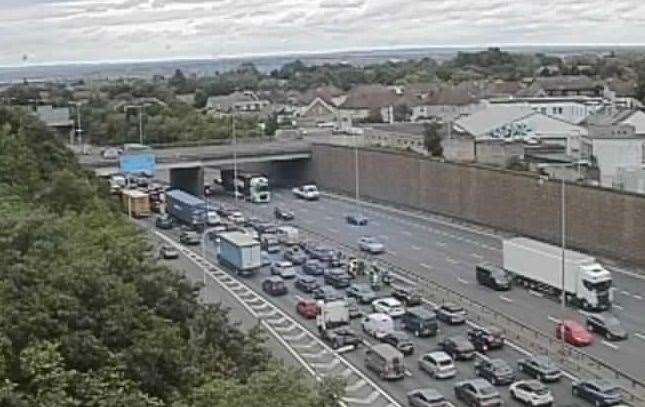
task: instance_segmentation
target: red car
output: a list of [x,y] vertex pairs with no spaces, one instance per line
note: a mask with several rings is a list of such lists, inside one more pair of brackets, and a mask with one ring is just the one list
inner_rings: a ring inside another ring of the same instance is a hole
[[556,339],[562,339],[563,337],[566,342],[574,346],[581,347],[591,345],[593,341],[593,337],[584,326],[573,320],[565,320],[556,324]]
[[297,306],[297,312],[304,317],[308,319],[312,319],[316,317],[319,313],[320,309],[316,301],[309,299],[303,299],[298,301]]

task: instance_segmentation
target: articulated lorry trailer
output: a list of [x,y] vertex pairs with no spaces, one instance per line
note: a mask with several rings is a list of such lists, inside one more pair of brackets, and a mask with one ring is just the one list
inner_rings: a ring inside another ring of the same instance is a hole
[[236,271],[239,275],[250,275],[261,269],[262,263],[260,243],[249,234],[241,232],[227,232],[220,235],[218,259],[221,264]]
[[613,299],[612,278],[611,273],[607,270],[593,257],[571,250],[566,250],[564,254],[564,288],[563,284],[563,269],[562,248],[527,238],[511,238],[503,241],[503,267],[513,275],[515,281],[529,289],[548,295],[561,298],[563,290],[567,302],[585,309],[599,311],[610,309]]
[[203,226],[206,220],[205,218],[206,202],[203,200],[193,195],[177,189],[166,191],[166,209],[169,214],[181,222],[197,229]]
[[232,169],[221,169],[221,177],[222,185],[226,191],[235,193],[235,189],[246,200],[253,203],[267,203],[271,201],[271,193],[269,187],[269,179],[265,175],[256,173],[237,172],[237,178],[235,178],[235,171]]

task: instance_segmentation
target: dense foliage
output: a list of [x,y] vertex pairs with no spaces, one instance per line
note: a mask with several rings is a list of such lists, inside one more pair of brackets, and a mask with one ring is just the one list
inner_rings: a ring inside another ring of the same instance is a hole
[[93,177],[80,168],[74,156],[48,135],[43,125],[24,112],[0,107],[0,278],[0,406],[177,406],[331,406],[337,394],[338,383],[315,387],[300,374],[276,364],[263,346],[264,335],[258,328],[246,334],[229,322],[226,309],[218,305],[204,305],[198,301],[199,288],[191,284],[180,274],[154,261],[150,244],[144,234],[126,221]]

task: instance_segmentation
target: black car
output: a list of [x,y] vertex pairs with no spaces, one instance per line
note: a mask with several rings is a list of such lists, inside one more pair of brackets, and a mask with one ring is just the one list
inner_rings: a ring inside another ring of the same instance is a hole
[[260,234],[275,234],[277,230],[277,226],[275,224],[268,222],[262,222],[255,225],[255,230]]
[[510,365],[502,359],[497,358],[493,359],[481,360],[475,364],[475,373],[479,376],[489,381],[494,385],[505,385],[515,382],[516,374]]
[[589,332],[596,333],[603,336],[607,339],[613,341],[628,339],[628,334],[618,319],[611,315],[594,314],[588,316],[586,320],[586,327]]
[[350,328],[346,326],[336,328],[332,329],[321,330],[321,336],[325,341],[329,343],[333,349],[337,349],[345,347],[351,347],[355,349],[362,344],[362,339]]
[[288,249],[284,252],[283,256],[286,260],[291,261],[295,265],[302,265],[308,260],[307,255],[299,247],[295,246]]
[[581,380],[583,381],[574,382],[572,386],[572,394],[577,397],[581,398],[590,402],[597,406],[611,406],[620,403],[622,400],[621,392],[617,386],[610,382],[602,380]]
[[435,309],[435,312],[437,316],[437,319],[441,321],[451,325],[455,325],[464,324],[466,321],[466,315],[465,310],[461,307],[455,304],[451,303],[445,303]]
[[382,342],[390,344],[406,356],[414,353],[414,345],[409,336],[405,333],[401,331],[391,331],[381,338]]
[[325,284],[329,284],[335,288],[345,288],[350,286],[351,277],[342,269],[330,269],[325,271],[324,276],[324,280]]
[[346,215],[346,220],[348,224],[358,226],[364,226],[368,224],[368,220],[364,215],[358,214],[350,214]]
[[509,290],[511,287],[512,279],[509,273],[501,267],[487,263],[476,265],[475,272],[476,270],[476,280],[481,285],[487,286],[495,290],[502,291]]
[[275,206],[274,212],[275,218],[279,220],[289,221],[294,219],[295,217],[294,213],[291,211],[286,210],[282,208],[276,207]]
[[472,360],[475,356],[475,348],[465,337],[461,336],[453,336],[443,340],[438,344],[441,350],[447,353],[455,360]]
[[548,356],[538,355],[527,358],[518,360],[518,366],[520,370],[526,374],[543,382],[552,382],[559,381],[562,376],[562,371]]
[[165,245],[161,247],[160,252],[159,254],[162,259],[177,259],[179,256],[179,251],[175,248],[171,246]]
[[334,258],[335,254],[334,250],[331,249],[325,246],[314,246],[309,248],[309,252],[308,253],[310,256],[323,262],[330,262]]
[[325,268],[324,267],[320,261],[316,259],[308,259],[310,260],[306,260],[302,267],[302,269],[305,274],[317,276],[325,274],[324,273]]
[[201,242],[200,235],[193,231],[183,231],[181,234],[179,239],[182,244],[189,245],[199,245]]
[[346,307],[348,311],[350,319],[354,319],[363,316],[363,312],[361,311],[359,306],[355,298],[345,298],[345,301]]
[[482,407],[494,407],[503,406],[504,404],[498,392],[490,383],[483,379],[473,379],[457,383],[454,388],[456,399],[463,401],[467,406]]
[[467,332],[467,337],[478,351],[484,353],[490,350],[499,349],[503,349],[505,342],[505,336],[500,328],[493,326],[487,327],[479,327],[471,329]]
[[166,215],[160,215],[162,216],[157,216],[155,220],[155,226],[160,229],[164,229],[167,230],[172,229],[174,224],[173,220],[170,216]]
[[343,299],[343,296],[330,286],[322,286],[312,291],[312,295],[314,299],[318,300],[322,300],[325,302],[329,302],[337,300]]
[[420,294],[416,290],[409,288],[399,287],[401,288],[396,288],[392,291],[391,296],[397,299],[403,303],[407,307],[414,307],[422,304],[422,298]]
[[272,296],[278,296],[287,294],[288,290],[287,286],[282,278],[277,276],[273,276],[268,278],[263,281],[262,286],[263,291]]
[[295,281],[294,286],[304,292],[308,293],[312,292],[321,286],[314,277],[306,275],[299,275]]

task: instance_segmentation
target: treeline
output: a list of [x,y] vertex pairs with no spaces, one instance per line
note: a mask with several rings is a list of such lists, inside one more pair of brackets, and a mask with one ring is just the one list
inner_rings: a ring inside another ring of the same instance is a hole
[[220,406],[225,407],[248,406],[333,406],[340,387],[336,381],[314,385],[301,374],[277,364],[264,347],[264,335],[258,328],[245,334],[229,321],[226,308],[219,305],[204,305],[198,301],[198,288],[177,273],[153,260],[151,245],[143,233],[127,222],[92,175],[80,168],[74,156],[48,134],[42,124],[23,111],[0,108],[0,295],[0,406],[129,406]]

